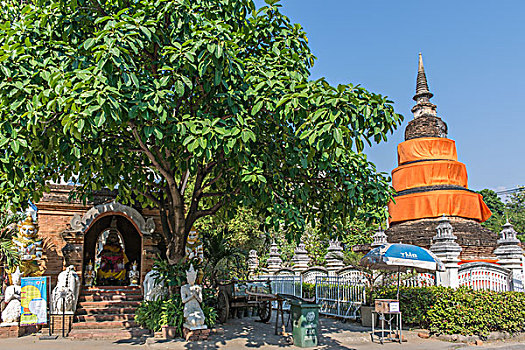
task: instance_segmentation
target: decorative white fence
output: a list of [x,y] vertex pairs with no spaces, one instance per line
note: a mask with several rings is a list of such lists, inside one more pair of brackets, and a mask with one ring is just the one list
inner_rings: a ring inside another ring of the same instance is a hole
[[477,290],[490,290],[499,292],[510,291],[512,290],[512,272],[508,269],[495,264],[483,262],[474,262],[470,263],[466,263],[459,266],[458,276],[459,282],[459,286],[467,286]]
[[[301,276],[285,276],[283,275],[279,276],[271,275],[266,276],[260,276],[256,279],[263,281],[269,281],[270,283],[271,292],[274,294],[285,294],[292,295],[298,297],[302,297],[302,285],[303,281]],[[282,305],[284,309],[289,309],[290,305],[286,302]],[[275,300],[272,304],[272,308],[277,308],[277,303]]]
[[436,278],[435,274],[431,273],[419,273],[415,275],[402,281],[402,284],[407,287],[423,287],[432,286],[436,285]]
[[334,276],[317,276],[315,286],[316,303],[320,304],[320,314],[329,315],[347,319],[356,319],[359,310],[361,306],[366,301],[365,284],[354,281],[344,277]]
[[323,267],[314,266],[307,269],[307,270],[303,271],[301,275],[304,283],[315,284],[316,280],[316,277],[326,277],[328,274],[327,269]]

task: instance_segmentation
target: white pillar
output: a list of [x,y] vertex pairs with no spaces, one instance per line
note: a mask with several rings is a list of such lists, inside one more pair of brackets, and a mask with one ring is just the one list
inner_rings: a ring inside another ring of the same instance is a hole
[[523,249],[519,246],[520,242],[517,238],[517,232],[514,230],[513,225],[507,222],[500,233],[502,237],[497,241],[498,247],[494,250],[494,254],[498,257],[498,264],[511,270],[513,279],[512,283],[515,289],[519,290],[523,290],[523,281],[524,277],[523,272]]
[[437,233],[433,238],[434,244],[429,248],[443,263],[446,269],[444,272],[438,272],[436,276],[438,280],[438,285],[455,288],[459,287],[459,280],[458,276],[459,266],[459,256],[462,250],[462,248],[456,242],[457,237],[453,233],[453,229],[447,217],[443,216],[436,229]]

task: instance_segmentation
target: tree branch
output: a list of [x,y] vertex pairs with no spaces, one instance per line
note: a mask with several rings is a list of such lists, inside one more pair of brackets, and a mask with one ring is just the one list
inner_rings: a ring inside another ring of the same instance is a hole
[[170,181],[174,182],[174,178],[171,175],[169,171],[162,166],[156,158],[155,156],[147,146],[142,140],[138,132],[135,124],[131,123],[130,124],[130,125],[132,129],[132,133],[134,137],[139,144],[141,148],[144,152],[148,158],[159,172],[165,177],[169,184]]

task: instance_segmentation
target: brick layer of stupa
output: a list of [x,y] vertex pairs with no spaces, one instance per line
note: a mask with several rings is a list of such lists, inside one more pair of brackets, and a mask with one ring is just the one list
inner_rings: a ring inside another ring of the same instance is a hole
[[[486,228],[474,220],[456,217],[450,217],[449,219],[453,228],[454,235],[458,237],[457,242],[463,249],[460,255],[460,259],[465,260],[470,260],[488,258],[495,258],[493,252],[496,247],[497,234]],[[386,231],[390,243],[401,243],[411,244],[427,248],[430,248],[432,239],[436,234],[436,228],[439,223],[440,218],[430,218],[407,221],[393,225]]]

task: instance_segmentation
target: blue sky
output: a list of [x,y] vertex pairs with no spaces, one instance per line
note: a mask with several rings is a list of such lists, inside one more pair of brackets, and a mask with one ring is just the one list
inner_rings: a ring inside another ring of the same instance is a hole
[[[418,53],[422,52],[430,90],[434,93],[433,103],[437,105],[438,114],[448,125],[450,138],[456,141],[459,161],[466,163],[469,179],[469,187],[475,190],[489,188],[498,190],[525,184],[525,107],[523,103],[525,92],[525,1],[423,1],[281,0],[282,10],[293,22],[300,23],[307,32],[311,49],[318,59],[312,71],[312,78],[326,77],[331,84],[356,82],[371,91],[389,96],[395,103],[396,111],[406,116],[403,124],[386,143],[376,145],[365,152],[381,171],[390,172],[397,164],[396,146],[404,140],[404,128],[413,117],[410,110],[413,105]],[[256,0],[260,7],[264,1]]]

